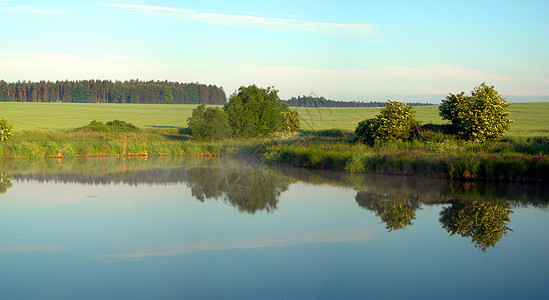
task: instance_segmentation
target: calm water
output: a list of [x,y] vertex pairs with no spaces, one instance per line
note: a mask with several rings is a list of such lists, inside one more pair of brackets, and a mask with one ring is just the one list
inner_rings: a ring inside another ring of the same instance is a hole
[[247,298],[298,299],[322,298],[333,299],[397,298],[446,299],[547,299],[549,295],[549,188],[539,185],[463,184],[417,178],[378,176],[352,176],[335,172],[317,172],[303,169],[269,168],[244,161],[164,159],[90,159],[86,160],[8,161],[0,162],[0,298],[11,299],[175,299],[243,299]]

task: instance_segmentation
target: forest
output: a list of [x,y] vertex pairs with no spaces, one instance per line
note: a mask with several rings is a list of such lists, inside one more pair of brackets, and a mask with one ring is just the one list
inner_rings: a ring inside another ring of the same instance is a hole
[[[284,100],[289,106],[296,107],[382,107],[386,106],[386,101],[372,101],[368,102],[352,101],[344,101],[330,100],[323,97],[303,96],[293,97],[288,100]],[[417,106],[432,105],[434,104],[424,103],[415,102],[413,103],[407,102],[408,105],[413,106]]]
[[215,85],[208,85],[196,83],[184,83],[165,81],[141,81],[137,80],[121,81],[100,80],[58,81],[53,82],[49,81],[32,82],[28,81],[19,81],[11,84],[0,79],[0,101],[23,102],[53,102],[76,103],[128,103],[171,104],[217,104],[222,105],[226,103],[226,96],[223,88]]

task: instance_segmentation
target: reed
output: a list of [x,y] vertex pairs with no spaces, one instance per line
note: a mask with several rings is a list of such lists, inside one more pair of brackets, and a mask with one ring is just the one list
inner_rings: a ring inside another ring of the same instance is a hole
[[0,158],[24,159],[45,158],[101,157],[110,156],[130,157],[135,156],[218,156],[225,152],[224,145],[217,143],[202,143],[188,140],[184,140],[185,136],[177,136],[150,131],[136,132],[96,132],[24,131],[14,134],[13,138],[6,142],[0,144]]

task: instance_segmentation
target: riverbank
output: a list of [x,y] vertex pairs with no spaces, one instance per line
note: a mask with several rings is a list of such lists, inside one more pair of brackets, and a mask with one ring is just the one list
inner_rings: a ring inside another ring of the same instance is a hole
[[409,176],[417,175],[458,180],[471,180],[517,182],[549,182],[549,138],[510,138],[482,144],[448,139],[439,136],[437,140],[387,143],[373,146],[353,142],[353,132],[343,130],[303,131],[299,135],[247,140],[227,140],[220,142],[199,142],[191,140],[189,136],[177,130],[147,130],[139,132],[120,132],[114,133],[75,131],[30,131],[16,132],[13,138],[0,145],[0,159],[29,159],[90,157],[181,156],[191,157],[252,156],[268,164],[285,164],[300,167],[321,169],[344,170],[350,173],[371,173],[405,175]]

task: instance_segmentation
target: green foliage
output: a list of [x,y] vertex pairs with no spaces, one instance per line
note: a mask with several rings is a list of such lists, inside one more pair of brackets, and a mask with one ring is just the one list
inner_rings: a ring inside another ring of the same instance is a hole
[[414,117],[414,112],[411,107],[401,102],[388,100],[386,107],[375,118],[365,120],[359,123],[355,130],[358,139],[371,144],[397,140],[406,140],[410,138],[413,130],[418,124]]
[[140,103],[181,104],[185,103],[190,104],[226,104],[226,95],[222,88],[216,86],[193,83],[185,83],[162,81],[150,81],[146,82],[137,80],[123,81],[98,80],[60,81],[52,82],[48,81],[32,82],[26,81],[10,83],[0,80],[0,101],[25,102],[106,103]]
[[443,226],[452,236],[456,233],[464,237],[471,237],[476,247],[484,251],[489,247],[495,247],[498,241],[511,230],[507,225],[510,221],[509,215],[513,213],[509,204],[505,202],[477,201],[453,201],[451,206],[445,208],[441,211],[439,220]]
[[298,113],[295,111],[284,111],[280,113],[284,116],[284,126],[283,131],[292,132],[298,132],[300,128],[300,119]]
[[0,118],[0,141],[3,141],[7,140],[12,137],[13,133],[12,132],[13,127],[12,124],[10,124],[6,118]]
[[207,108],[202,104],[192,111],[192,116],[188,118],[188,124],[192,137],[198,140],[221,140],[231,135],[231,131],[226,113],[218,107],[213,108],[209,107]]
[[444,119],[450,121],[455,128],[459,136],[463,139],[484,142],[482,141],[500,139],[510,127],[512,120],[509,119],[509,113],[504,110],[510,105],[505,98],[502,98],[493,86],[489,86],[483,83],[471,92],[471,96],[465,96],[463,92],[457,95],[450,93],[442,103],[439,108],[440,116]]
[[89,124],[76,129],[76,131],[82,131],[105,132],[139,132],[140,130],[138,127],[130,123],[124,121],[118,120],[109,121],[105,123],[99,122],[94,120]]
[[275,132],[290,131],[294,131],[298,130],[299,122],[296,111],[286,115],[285,112],[290,112],[287,104],[279,101],[278,91],[272,88],[258,88],[255,84],[247,87],[242,87],[230,97],[229,102],[225,105],[224,109],[228,116],[230,125],[235,136],[245,138],[267,136]]

